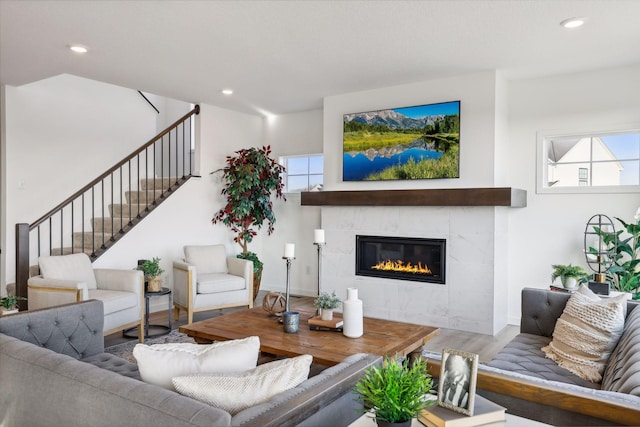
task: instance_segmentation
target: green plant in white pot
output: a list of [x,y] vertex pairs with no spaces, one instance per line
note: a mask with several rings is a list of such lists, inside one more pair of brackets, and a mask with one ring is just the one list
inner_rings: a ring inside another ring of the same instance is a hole
[[18,301],[22,300],[26,300],[26,298],[14,295],[7,295],[9,296],[0,298],[0,314],[2,315],[6,314],[10,314],[18,312]]
[[573,289],[577,288],[578,283],[584,281],[587,276],[587,272],[582,268],[583,267],[570,265],[552,265],[553,271],[551,277],[552,282],[559,278],[564,288],[569,289]]
[[334,291],[330,294],[324,291],[315,299],[314,304],[315,308],[321,311],[322,320],[333,320],[333,310],[339,307],[342,301],[339,298]]
[[381,366],[373,366],[367,369],[354,388],[355,392],[359,394],[359,400],[363,403],[366,413],[374,418],[378,426],[410,426],[412,419],[417,417],[420,411],[426,407],[434,404],[436,400],[426,398],[432,391],[433,379],[427,371],[427,362],[420,357],[410,362],[408,357],[401,361],[386,355]]

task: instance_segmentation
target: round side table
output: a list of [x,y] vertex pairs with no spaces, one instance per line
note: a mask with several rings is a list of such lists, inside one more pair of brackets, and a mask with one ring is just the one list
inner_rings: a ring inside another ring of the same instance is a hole
[[[144,298],[145,296],[145,325],[144,338],[152,338],[165,335],[171,332],[172,328],[172,290],[163,286],[159,292],[149,292],[145,291]],[[168,296],[168,325],[149,325],[150,305],[150,298],[164,296]],[[123,335],[132,338],[137,338],[138,334],[138,326],[123,330]],[[159,332],[151,334],[154,330]]]

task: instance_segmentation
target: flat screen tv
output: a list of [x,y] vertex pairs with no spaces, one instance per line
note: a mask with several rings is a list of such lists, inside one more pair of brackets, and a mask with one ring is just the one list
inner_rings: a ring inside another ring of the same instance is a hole
[[349,114],[343,115],[343,181],[436,179],[449,178],[459,178],[460,101],[448,102]]

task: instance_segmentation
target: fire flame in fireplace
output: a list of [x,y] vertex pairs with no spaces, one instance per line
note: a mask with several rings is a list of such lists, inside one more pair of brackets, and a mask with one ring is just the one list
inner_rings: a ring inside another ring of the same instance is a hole
[[402,260],[392,261],[388,259],[386,261],[382,261],[375,265],[371,267],[372,269],[386,271],[400,272],[404,273],[425,274],[432,274],[431,270],[426,266],[419,262],[415,265],[410,262],[405,264]]

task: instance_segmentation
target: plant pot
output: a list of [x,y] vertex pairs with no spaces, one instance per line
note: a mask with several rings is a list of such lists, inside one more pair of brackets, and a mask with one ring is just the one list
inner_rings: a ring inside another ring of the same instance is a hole
[[380,420],[376,420],[378,427],[410,427],[412,422],[412,420],[405,421],[401,422],[391,422]]
[[321,316],[322,320],[329,321],[333,320],[333,310],[331,309],[321,309]]
[[257,270],[259,271],[254,271],[253,280],[253,300],[255,301],[259,292],[261,283],[261,278],[263,269],[262,267]]
[[155,276],[153,277],[148,277],[147,290],[149,292],[157,292],[161,291],[162,287],[162,280],[161,276]]
[[577,287],[577,279],[573,277],[566,277],[562,283],[564,288],[569,289],[576,289]]
[[1,308],[0,306],[0,316],[1,316],[18,313],[20,309],[16,308],[12,309]]

